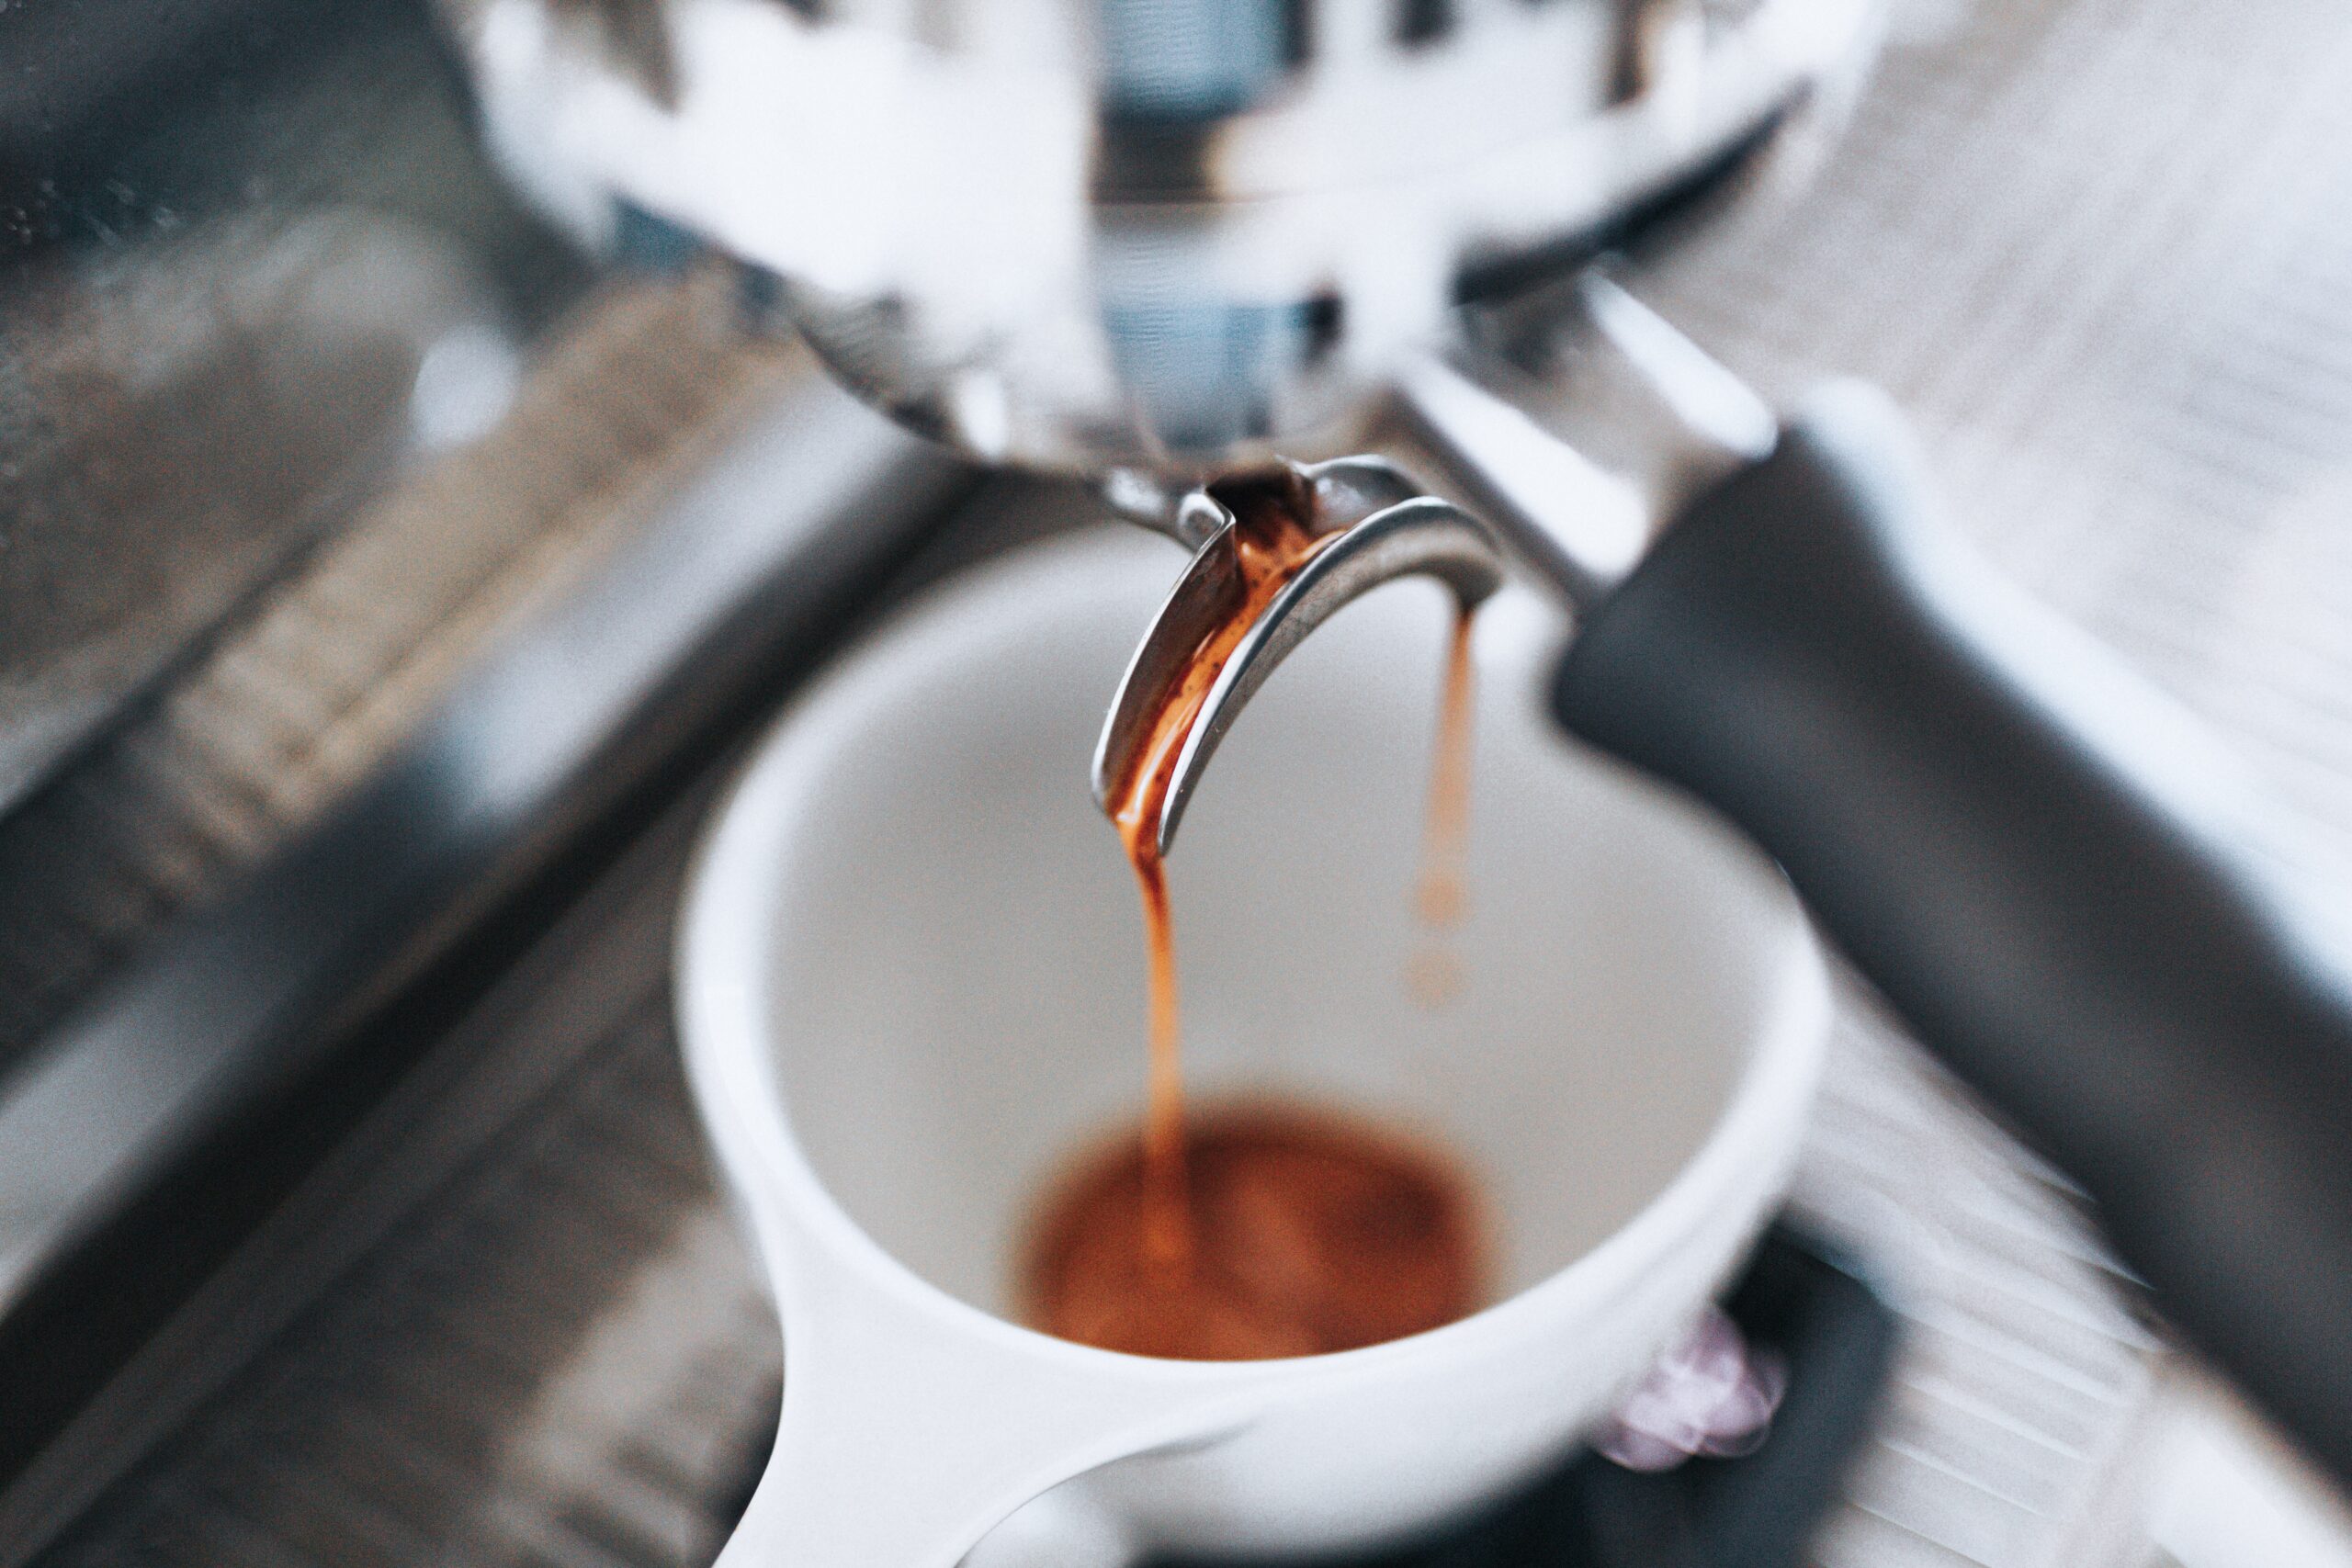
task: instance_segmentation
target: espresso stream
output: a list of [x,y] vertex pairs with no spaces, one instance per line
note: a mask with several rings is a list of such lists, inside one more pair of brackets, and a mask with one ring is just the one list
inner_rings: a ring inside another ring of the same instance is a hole
[[[1141,891],[1148,957],[1150,1041],[1148,1094],[1143,1135],[1081,1167],[1048,1199],[1020,1273],[1026,1319],[1049,1334],[1104,1348],[1182,1359],[1251,1359],[1350,1349],[1438,1326],[1476,1309],[1487,1272],[1473,1188],[1435,1152],[1361,1122],[1304,1108],[1266,1104],[1209,1112],[1188,1127],[1173,934],[1159,829],[1177,760],[1225,663],[1275,596],[1335,534],[1314,534],[1304,482],[1285,473],[1218,490],[1237,520],[1231,534],[1241,588],[1227,616],[1201,637],[1181,676],[1159,694],[1145,743],[1107,804]],[[1468,608],[1458,613],[1449,645],[1417,910],[1431,942],[1408,965],[1408,987],[1424,1005],[1441,1005],[1459,990],[1460,964],[1442,942],[1463,917],[1474,682]]]

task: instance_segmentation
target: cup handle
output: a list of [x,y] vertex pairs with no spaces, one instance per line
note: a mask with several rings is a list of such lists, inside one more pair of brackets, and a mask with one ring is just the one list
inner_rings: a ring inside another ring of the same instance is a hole
[[982,1539],[963,1562],[962,1568],[1126,1568],[1141,1556],[1141,1546],[1125,1524],[1074,1485],[1056,1488],[1028,1502]]
[[1212,1402],[1152,1372],[1078,1359],[976,1313],[825,1268],[804,1271],[780,1297],[786,1330],[785,1390],[775,1449],[742,1518],[718,1560],[722,1568],[955,1568],[998,1526],[1019,1513],[1015,1526],[974,1562],[989,1568],[1121,1568],[1135,1553],[1115,1522],[1058,1485],[1102,1465],[1170,1444],[1197,1441],[1247,1420],[1226,1394]]

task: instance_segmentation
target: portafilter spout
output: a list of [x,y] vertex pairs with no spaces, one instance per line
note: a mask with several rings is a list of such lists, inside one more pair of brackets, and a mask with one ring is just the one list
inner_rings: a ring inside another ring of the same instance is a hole
[[[1141,769],[1166,768],[1170,773],[1158,824],[1158,848],[1167,852],[1192,792],[1223,735],[1281,660],[1344,604],[1378,585],[1411,574],[1443,581],[1464,607],[1477,604],[1501,585],[1505,570],[1497,540],[1480,522],[1450,502],[1430,494],[1392,461],[1368,456],[1310,465],[1286,464],[1269,472],[1230,479],[1191,494],[1179,511],[1189,527],[1206,523],[1212,530],[1147,630],[1114,697],[1092,761],[1095,801],[1110,813],[1122,786]],[[1199,656],[1247,605],[1235,504],[1252,491],[1256,499],[1290,509],[1306,532],[1325,539],[1250,621],[1219,665],[1191,722],[1170,738],[1158,721],[1184,682],[1202,674]],[[1172,738],[1179,746],[1172,758],[1154,752]]]
[[1567,440],[1464,371],[1431,356],[1408,362],[1396,391],[1404,412],[1456,483],[1482,505],[1483,520],[1438,497],[1392,460],[1372,457],[1284,467],[1271,478],[1294,491],[1309,531],[1331,536],[1266,604],[1224,660],[1172,759],[1140,754],[1164,739],[1153,722],[1215,630],[1237,614],[1242,596],[1230,496],[1269,483],[1265,477],[1236,478],[1193,491],[1170,511],[1170,532],[1199,547],[1144,637],[1114,698],[1092,762],[1093,795],[1107,811],[1120,784],[1142,766],[1170,767],[1158,847],[1169,851],[1185,805],[1220,740],[1278,663],[1345,604],[1388,581],[1419,574],[1443,581],[1467,608],[1501,584],[1508,558],[1574,608],[1593,605],[1638,564],[1657,531],[1704,490],[1771,452],[1778,426],[1763,400],[1679,332],[1596,270],[1576,279],[1555,325],[1576,363],[1577,426]]

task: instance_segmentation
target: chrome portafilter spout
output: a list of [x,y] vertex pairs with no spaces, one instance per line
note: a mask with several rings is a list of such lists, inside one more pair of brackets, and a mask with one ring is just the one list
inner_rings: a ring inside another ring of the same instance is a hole
[[[1311,465],[1286,464],[1272,473],[1236,481],[1252,488],[1278,487],[1302,531],[1315,537],[1313,552],[1241,629],[1182,738],[1158,820],[1158,849],[1167,853],[1191,794],[1222,737],[1274,669],[1308,634],[1352,599],[1401,576],[1428,576],[1444,583],[1465,608],[1476,605],[1502,585],[1504,566],[1495,537],[1480,522],[1450,502],[1427,493],[1407,472],[1383,457],[1363,457]],[[1174,690],[1193,673],[1196,652],[1248,606],[1238,536],[1243,526],[1219,485],[1194,491],[1181,506],[1186,526],[1210,530],[1139,643],[1112,703],[1092,761],[1093,796],[1109,812],[1116,792],[1148,760],[1144,751],[1159,739],[1157,723]]]
[[[1573,442],[1537,423],[1516,403],[1440,358],[1417,356],[1401,372],[1396,399],[1424,443],[1482,508],[1479,517],[1441,498],[1391,460],[1367,457],[1290,468],[1310,532],[1333,536],[1260,611],[1219,669],[1176,757],[1159,824],[1159,850],[1170,850],[1182,810],[1217,744],[1278,663],[1348,602],[1387,581],[1416,574],[1442,581],[1466,608],[1494,592],[1512,561],[1577,610],[1596,604],[1641,560],[1658,529],[1709,487],[1770,454],[1779,428],[1768,406],[1737,378],[1600,273],[1577,277],[1559,329],[1575,353],[1582,423]],[[1196,553],[1144,636],[1114,699],[1092,763],[1094,797],[1104,807],[1155,739],[1152,722],[1212,628],[1234,614],[1242,592],[1234,543],[1238,521],[1215,485],[1193,491],[1167,512],[1166,526]]]

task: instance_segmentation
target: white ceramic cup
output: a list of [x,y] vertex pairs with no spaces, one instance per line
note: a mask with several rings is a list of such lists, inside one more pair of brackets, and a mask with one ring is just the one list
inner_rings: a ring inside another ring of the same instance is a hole
[[1448,604],[1433,584],[1395,584],[1347,610],[1295,654],[1237,724],[1193,802],[1170,860],[1192,1089],[1204,1100],[1268,1093],[1361,1111],[1424,1134],[1457,1155],[1487,1194],[1500,1250],[1499,1300],[1465,1321],[1367,1349],[1285,1360],[1216,1364],[1136,1358],[1057,1340],[1006,1321],[1010,1265],[1037,1192],[1071,1154],[1139,1114],[1144,1096],[1144,973],[1138,899],[1114,835],[1087,795],[1087,757],[1124,660],[1182,562],[1166,545],[1125,529],[1036,547],[959,581],[871,638],[792,707],[752,762],[703,847],[681,933],[680,1002],[689,1077],[730,1190],[775,1296],[786,1337],[785,1404],[773,1461],[721,1562],[732,1568],[1103,1568],[1155,1548],[1280,1551],[1368,1543],[1413,1532],[1527,1478],[1578,1439],[1705,1303],[1748,1244],[1792,1165],[1826,1033],[1826,982],[1806,923],[1777,872],[1712,818],[1561,739],[1540,715],[1535,680],[1556,629],[1540,608],[1505,594],[1483,611],[1464,989],[1435,1011],[1409,999],[1405,969],[1426,940],[1410,913]]

